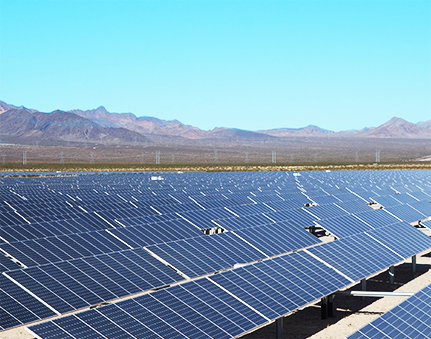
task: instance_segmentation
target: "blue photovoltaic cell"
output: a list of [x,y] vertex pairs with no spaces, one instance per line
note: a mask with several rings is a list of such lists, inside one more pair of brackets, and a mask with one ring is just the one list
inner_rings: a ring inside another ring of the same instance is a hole
[[0,273],[6,271],[20,268],[21,267],[9,258],[5,256],[0,253]]
[[313,201],[317,203],[319,205],[333,204],[334,203],[340,202],[341,201],[334,196],[330,195],[323,195],[321,196],[311,197]]
[[345,211],[339,207],[335,204],[331,203],[333,204],[329,204],[314,206],[308,207],[307,210],[320,219],[326,219],[341,216],[350,215]]
[[272,256],[299,249],[316,244],[321,242],[321,241],[303,228],[299,228],[296,224],[284,221],[286,222],[278,222],[275,224],[260,226],[234,231],[234,233],[254,246],[262,251],[269,256]]
[[73,315],[41,324],[31,326],[30,330],[43,338],[61,338],[65,332],[77,337],[99,338],[103,334],[109,338],[127,338],[133,336],[140,338],[231,338],[241,334],[265,323],[265,319],[249,307],[206,279],[202,279],[155,292],[132,299],[83,312]]
[[[314,221],[317,220],[317,217],[309,213],[303,208],[297,208],[295,209],[287,210],[278,212],[266,213],[266,215],[276,222],[284,221],[288,220],[296,222],[300,227],[305,227],[314,225]],[[308,211],[312,211],[308,208],[307,209]]]
[[223,228],[227,230],[235,230],[262,225],[270,224],[274,222],[262,214],[257,214],[253,215],[243,216],[238,217],[234,217],[226,219],[220,219],[215,221],[216,225],[218,225]]
[[414,227],[407,223],[400,223],[366,232],[371,236],[387,246],[405,258],[407,258],[431,248],[431,238]]
[[208,279],[219,284],[259,311],[270,319],[274,319],[335,291],[349,283],[349,281],[309,255],[303,255],[297,252],[236,269],[212,276]]
[[167,221],[144,225],[139,225],[128,227],[118,228],[108,230],[131,246],[136,248],[171,241],[205,235],[196,227],[182,219]]
[[55,315],[53,311],[4,276],[0,275],[0,330],[17,326],[37,320],[46,318]]
[[[91,318],[95,313],[99,313],[111,321],[112,323],[105,324],[106,331],[112,332],[112,328],[114,328],[114,332],[117,328],[125,329],[130,336],[134,336],[138,338],[161,338],[161,336],[156,333],[155,329],[151,329],[150,326],[146,326],[144,321],[141,319],[145,319],[144,312],[145,312],[139,304],[131,300],[122,304],[125,309],[127,304],[127,312],[116,304],[112,304],[97,310],[97,312],[84,312],[81,319],[85,319],[84,314],[87,318]],[[133,316],[134,311],[141,314],[139,319]],[[162,321],[154,316],[160,323]],[[137,310],[141,308],[141,312]]]
[[430,200],[423,200],[421,201],[417,201],[409,203],[407,204],[410,206],[427,216],[431,216],[431,205]]
[[354,214],[360,213],[363,212],[367,212],[372,211],[371,207],[363,200],[356,197],[356,200],[352,200],[340,202],[337,202],[336,205],[349,213]]
[[410,192],[409,194],[414,197],[420,201],[427,201],[429,202],[431,197],[430,195],[425,193],[426,192],[420,191],[412,191],[414,192]]
[[346,216],[341,216],[324,220],[319,220],[315,222],[330,233],[339,238],[345,237],[364,232],[373,228],[358,218],[354,215],[344,215]]
[[[203,306],[202,303],[198,303],[193,307],[189,305],[191,297],[188,295],[181,295],[182,289],[178,287],[174,287],[168,291],[169,290],[163,290],[151,296],[162,304],[168,306],[170,310],[174,311],[175,313],[180,314],[183,319],[199,329],[204,329],[205,334],[209,337],[218,338],[226,338],[230,337],[229,333],[225,331],[220,327],[199,313],[195,307]],[[196,335],[191,335],[188,337],[199,337],[203,335],[193,329],[192,333],[196,333]],[[148,309],[153,310],[152,306],[148,306]],[[185,302],[182,301],[182,297],[185,297]],[[180,331],[182,332],[187,335],[186,331]]]
[[32,326],[31,330],[45,339],[53,339],[58,338],[71,339],[75,339],[62,328],[58,326],[55,322],[51,321],[47,322],[45,322],[37,324]]
[[396,206],[392,206],[385,209],[397,217],[398,217],[404,221],[409,223],[423,219],[429,216],[422,213],[416,210],[410,206],[408,205],[398,205]]
[[[249,200],[250,204],[246,205],[236,206],[232,206],[228,207],[228,210],[239,216],[246,216],[260,214],[269,212],[273,212],[271,208],[262,203],[258,203],[256,204],[252,202],[252,200]],[[249,195],[251,199],[254,197],[250,195]]]
[[350,339],[408,338],[431,338],[431,285],[429,285],[421,290],[375,320],[366,325],[356,332],[347,337]]
[[230,232],[209,236],[177,241],[159,245],[147,246],[148,250],[160,257],[180,271],[190,277],[194,277],[217,271],[223,268],[231,267],[236,263],[245,263],[254,261],[265,257],[265,255]]
[[417,198],[414,197],[408,194],[404,194],[404,193],[402,194],[396,194],[394,198],[399,201],[403,204],[412,203],[418,201]]
[[356,216],[365,222],[373,228],[377,228],[389,225],[398,223],[403,220],[390,214],[386,211],[383,209],[379,209],[377,210],[370,210],[369,212],[365,212],[356,214]]
[[[322,244],[307,250],[337,269],[355,281],[357,281],[405,259],[403,256],[395,254],[392,250],[365,234],[356,235],[331,242]],[[377,252],[379,255],[375,256]]]
[[400,205],[401,203],[400,201],[396,199],[396,196],[392,196],[388,195],[390,196],[381,196],[373,198],[373,200],[380,204],[385,208],[387,208],[393,206]]
[[9,272],[9,275],[42,299],[59,312],[64,313],[68,311],[92,305],[174,282],[184,279],[171,269],[158,261],[143,250],[123,251],[121,255],[111,257],[106,255],[62,262]]

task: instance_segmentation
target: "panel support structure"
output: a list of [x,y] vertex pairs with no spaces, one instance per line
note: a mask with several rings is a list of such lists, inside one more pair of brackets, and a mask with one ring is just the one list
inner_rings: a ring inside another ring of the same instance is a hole
[[390,284],[394,284],[394,266],[390,266],[388,271],[389,275],[389,282]]
[[[365,278],[361,280],[361,289],[362,291],[366,291],[366,280]],[[362,297],[362,300],[366,299],[364,298],[366,297]]]
[[321,319],[323,320],[328,318],[329,317],[334,317],[334,304],[333,306],[334,295],[330,295],[321,299]]
[[416,267],[417,259],[415,254],[413,257],[412,255],[412,272],[415,273],[416,273]]
[[282,339],[283,337],[283,317],[279,317],[281,318],[276,319],[276,339]]

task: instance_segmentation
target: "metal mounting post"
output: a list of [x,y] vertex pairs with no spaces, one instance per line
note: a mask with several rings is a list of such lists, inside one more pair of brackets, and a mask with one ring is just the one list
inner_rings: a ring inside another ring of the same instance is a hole
[[279,317],[281,318],[276,319],[276,339],[282,339],[283,337],[283,317]]
[[390,266],[389,269],[388,274],[389,272],[389,282],[390,284],[394,284],[394,266]]
[[[361,282],[361,287],[362,291],[366,291],[366,279],[362,279]],[[364,298],[366,297],[362,297],[362,300],[366,299]]]
[[416,267],[417,259],[415,254],[413,257],[412,255],[412,272],[415,273],[416,273]]
[[328,302],[327,303],[328,313],[328,317],[334,317],[334,303],[333,303],[335,295],[333,294],[327,297]]
[[321,318],[322,320],[327,319],[328,315],[328,299],[327,297],[323,297],[322,299],[321,297]]

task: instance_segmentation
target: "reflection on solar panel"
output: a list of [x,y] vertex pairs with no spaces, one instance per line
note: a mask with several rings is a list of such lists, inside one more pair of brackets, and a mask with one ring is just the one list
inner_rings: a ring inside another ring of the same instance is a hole
[[429,285],[403,302],[348,337],[350,339],[360,339],[365,338],[369,339],[388,338],[431,338],[431,285]]
[[[10,177],[0,174],[0,267],[1,271],[0,330],[83,309],[108,301],[117,303],[31,326],[42,338],[159,337],[179,338],[190,337],[235,337],[295,310],[431,247],[429,238],[407,223],[431,216],[431,173],[427,171],[371,171],[341,172],[302,172],[298,175],[287,172],[199,173],[158,173],[159,180],[151,180],[153,173],[119,173],[112,175],[85,173],[67,177]],[[336,241],[324,243],[305,229],[317,224],[337,237]],[[384,208],[377,210],[366,204],[373,200],[380,202]],[[120,297],[133,297],[118,303]],[[201,277],[193,282],[186,278]]]

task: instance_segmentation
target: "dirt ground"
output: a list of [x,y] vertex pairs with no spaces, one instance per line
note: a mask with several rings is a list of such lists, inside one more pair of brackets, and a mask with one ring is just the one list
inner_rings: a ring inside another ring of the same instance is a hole
[[[333,318],[321,319],[321,310],[319,304],[311,305],[284,318],[283,339],[342,339],[359,329],[406,299],[401,297],[365,298],[341,295],[337,295],[334,300],[335,313]],[[395,279],[393,285],[389,283],[389,276],[387,270],[367,280],[367,291],[380,291],[417,292],[431,283],[431,251],[417,256],[417,266],[416,273],[412,273],[412,265],[410,259],[395,267]],[[273,323],[241,337],[243,339],[260,339],[275,338],[275,323]],[[24,326],[5,331],[0,333],[0,339],[33,339],[34,337],[27,332]],[[352,286],[349,290],[361,290],[361,285]]]

